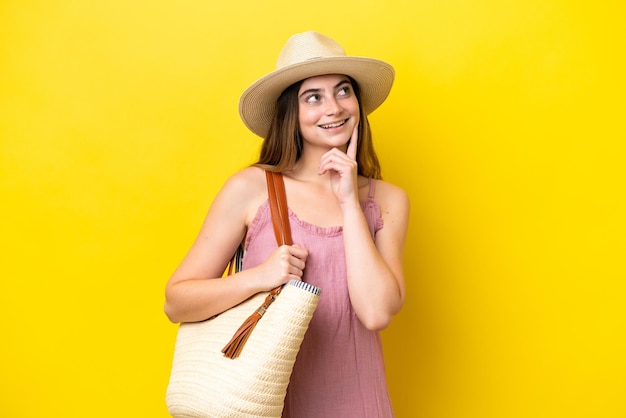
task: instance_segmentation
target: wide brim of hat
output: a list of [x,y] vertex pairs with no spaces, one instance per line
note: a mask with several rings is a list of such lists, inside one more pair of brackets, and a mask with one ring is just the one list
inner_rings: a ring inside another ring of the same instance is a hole
[[349,56],[339,56],[317,58],[283,67],[263,77],[250,86],[241,96],[239,106],[240,116],[247,127],[254,133],[263,138],[267,135],[275,110],[276,103],[281,93],[292,84],[310,77],[328,74],[343,74],[351,77],[358,82],[361,92],[361,105],[365,114],[368,115],[381,105],[388,96],[394,81],[395,73],[393,67],[386,62],[370,58]]

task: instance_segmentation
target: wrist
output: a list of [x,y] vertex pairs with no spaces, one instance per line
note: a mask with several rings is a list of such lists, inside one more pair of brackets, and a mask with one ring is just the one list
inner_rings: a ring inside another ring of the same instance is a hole
[[342,212],[344,216],[353,212],[363,213],[362,212],[361,205],[358,199],[351,199],[345,202],[341,202],[340,205]]

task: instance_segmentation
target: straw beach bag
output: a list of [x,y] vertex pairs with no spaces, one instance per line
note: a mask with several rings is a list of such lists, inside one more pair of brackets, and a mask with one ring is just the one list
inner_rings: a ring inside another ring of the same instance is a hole
[[[202,322],[181,324],[178,330],[170,379],[166,394],[166,404],[171,415],[176,418],[253,418],[273,417],[280,418],[291,373],[303,338],[317,304],[321,289],[301,281],[294,280],[268,293],[261,293],[210,319]],[[282,174],[266,172],[270,205],[274,230],[279,245],[291,245],[290,229]],[[239,261],[238,256],[231,267]]]

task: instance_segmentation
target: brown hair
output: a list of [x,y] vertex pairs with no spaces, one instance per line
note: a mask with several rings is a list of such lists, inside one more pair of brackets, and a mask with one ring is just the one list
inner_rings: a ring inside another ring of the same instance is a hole
[[[275,112],[267,135],[264,140],[261,149],[259,159],[254,165],[270,171],[281,172],[291,170],[301,156],[303,144],[298,125],[298,92],[303,80],[285,89],[277,100]],[[360,89],[355,80],[349,77],[352,86],[359,105],[360,120],[358,132],[359,141],[357,153],[358,174],[370,178],[381,179],[381,170],[379,161],[374,148],[370,126],[367,117],[363,112],[361,104]]]

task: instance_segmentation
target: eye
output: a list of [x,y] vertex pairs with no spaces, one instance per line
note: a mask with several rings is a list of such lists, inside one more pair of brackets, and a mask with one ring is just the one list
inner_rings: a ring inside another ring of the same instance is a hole
[[316,103],[320,101],[321,97],[319,94],[311,94],[305,97],[305,102],[310,103]]
[[350,94],[351,90],[351,86],[347,85],[345,85],[340,88],[337,93],[337,96],[347,96]]

